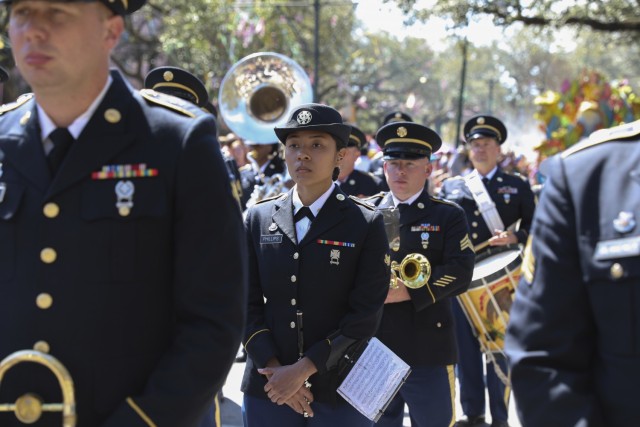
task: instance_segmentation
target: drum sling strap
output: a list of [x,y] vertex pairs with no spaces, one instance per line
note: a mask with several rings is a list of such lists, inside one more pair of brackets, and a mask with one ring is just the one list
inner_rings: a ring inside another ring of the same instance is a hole
[[476,169],[474,171],[464,177],[465,183],[469,189],[487,226],[493,235],[494,230],[505,230],[505,226],[498,213],[495,204],[491,198]]

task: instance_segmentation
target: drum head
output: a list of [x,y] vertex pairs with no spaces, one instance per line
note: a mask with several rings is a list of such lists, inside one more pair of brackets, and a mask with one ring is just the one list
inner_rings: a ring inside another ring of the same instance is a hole
[[476,258],[476,261],[473,273],[472,282],[481,279],[486,278],[496,272],[504,269],[520,257],[520,249],[516,246],[511,245],[507,246],[497,247],[486,251]]

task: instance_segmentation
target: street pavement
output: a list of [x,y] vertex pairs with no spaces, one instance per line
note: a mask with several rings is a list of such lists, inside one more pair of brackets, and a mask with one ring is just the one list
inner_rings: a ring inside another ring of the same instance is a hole
[[[243,427],[241,413],[242,397],[243,393],[240,390],[240,385],[245,365],[244,363],[234,363],[228,376],[227,381],[223,389],[224,399],[221,405],[221,411],[222,427]],[[515,411],[515,403],[513,398],[510,399],[509,416],[509,423],[511,427],[521,427]],[[458,399],[456,411],[457,418],[462,417],[462,411]],[[403,426],[410,426],[410,420],[406,411]],[[486,411],[488,423],[486,427],[490,427],[490,413],[488,405]],[[456,388],[456,396],[458,396],[458,391]],[[486,400],[488,403],[488,396]]]

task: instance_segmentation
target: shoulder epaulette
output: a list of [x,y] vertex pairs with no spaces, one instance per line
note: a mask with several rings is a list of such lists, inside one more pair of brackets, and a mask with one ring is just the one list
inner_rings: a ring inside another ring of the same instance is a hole
[[369,200],[373,200],[384,197],[385,195],[385,193],[383,192],[379,192],[379,193],[366,197],[362,198],[361,200],[365,201],[365,202]]
[[624,124],[606,129],[602,129],[592,133],[587,140],[585,140],[569,148],[562,153],[560,157],[565,158],[584,149],[598,145],[606,142],[622,140],[636,136],[640,134],[640,120],[628,124]]
[[257,205],[268,201],[275,200],[284,196],[286,199],[287,193],[281,193],[279,194],[262,199],[261,200],[256,202],[255,205]]
[[250,164],[246,164],[242,166],[239,169],[240,172],[248,170],[252,168]]
[[30,100],[34,97],[34,93],[27,93],[21,95],[13,102],[6,104],[0,106],[0,116],[7,112],[15,109],[21,106]]
[[438,198],[433,196],[429,196],[430,200],[434,202],[440,203],[451,206],[458,207],[459,205],[454,202],[449,201],[449,200]]
[[158,92],[151,89],[141,89],[140,93],[143,98],[149,102],[156,104],[177,112],[185,116],[193,118],[205,113],[194,104],[177,97]]
[[375,206],[369,203],[368,203],[363,199],[350,195],[349,198],[350,199],[355,203],[368,209],[369,210],[375,210]]

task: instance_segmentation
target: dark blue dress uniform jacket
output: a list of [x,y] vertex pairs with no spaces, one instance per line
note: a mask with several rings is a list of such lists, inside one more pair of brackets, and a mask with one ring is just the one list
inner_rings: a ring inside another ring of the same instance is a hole
[[[319,372],[310,377],[315,401],[336,402],[337,372],[328,361],[344,350],[340,345],[344,337],[352,339],[366,339],[373,336],[378,326],[389,283],[388,246],[382,217],[371,206],[347,197],[335,184],[333,192],[319,212],[302,241],[298,244],[293,220],[292,191],[257,204],[248,210],[246,221],[249,245],[249,304],[247,326],[243,342],[249,355],[242,384],[242,391],[253,396],[267,398],[263,388],[267,380],[256,371],[275,356],[283,365],[294,364],[299,357],[296,323],[296,311],[303,311],[304,341],[304,353],[315,365]],[[344,246],[333,245],[323,241],[349,244]]]
[[[528,236],[535,208],[535,198],[528,182],[516,176],[508,174],[498,169],[490,181],[487,189],[506,228],[520,220],[519,228],[516,234],[519,243],[525,244]],[[441,197],[459,204],[465,211],[469,223],[472,242],[475,246],[486,241],[493,236],[493,230],[489,230],[468,187],[462,177],[454,177],[444,181],[440,194]]]
[[373,175],[354,169],[344,182],[340,184],[340,188],[345,194],[360,197],[365,197],[372,196],[380,191],[379,184],[373,176]]
[[[391,260],[400,263],[410,253],[420,253],[426,256],[431,265],[432,273],[427,285],[417,289],[408,289],[412,300],[398,303],[385,304],[382,321],[377,337],[393,351],[411,366],[438,365],[449,365],[457,362],[457,349],[450,298],[467,291],[473,273],[474,255],[468,236],[468,225],[462,209],[453,203],[432,197],[424,190],[418,198],[400,214],[400,249],[396,252],[391,250]],[[369,199],[381,208],[394,206],[391,193],[381,193]],[[423,249],[423,240],[427,241],[427,248]],[[422,234],[428,232],[428,237]]]
[[[223,384],[241,339],[245,304],[246,252],[241,214],[232,192],[217,142],[214,118],[175,98],[158,95],[155,101],[145,99],[129,87],[116,72],[113,83],[77,141],[72,146],[55,178],[51,179],[41,140],[34,99],[27,97],[16,107],[2,107],[5,112],[0,118],[0,183],[7,187],[0,205],[0,359],[18,350],[31,349],[37,341],[47,342],[50,353],[68,368],[75,384],[79,427],[193,426],[198,422]],[[25,362],[8,371],[0,387],[0,403],[12,402],[23,393],[34,392],[50,403],[62,401],[56,379],[41,366]],[[130,178],[135,187],[130,215],[119,216],[114,188],[119,179],[92,179],[92,173],[108,165],[142,165],[159,172],[156,177]],[[35,426],[61,426],[61,413],[48,413]],[[1,413],[0,426],[20,426],[12,413]],[[37,296],[48,293],[52,299],[50,308],[38,308]]]
[[[640,425],[639,391],[640,375],[640,221],[640,121],[634,124],[594,134],[589,142],[579,143],[560,156],[550,159],[548,179],[543,189],[533,225],[531,245],[525,252],[524,273],[512,308],[505,349],[512,365],[512,382],[523,426],[604,426],[608,427]],[[632,213],[632,220],[625,221],[622,213]]]

